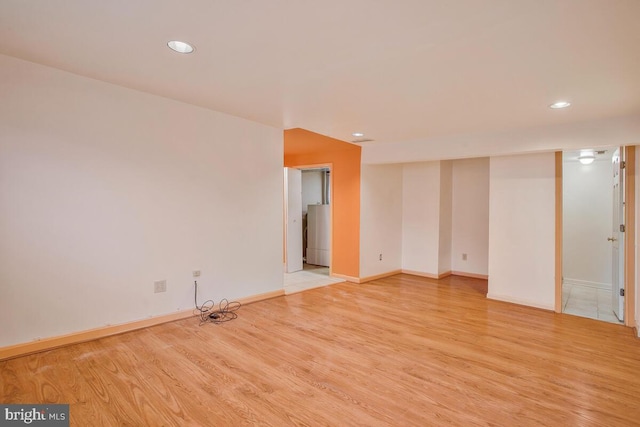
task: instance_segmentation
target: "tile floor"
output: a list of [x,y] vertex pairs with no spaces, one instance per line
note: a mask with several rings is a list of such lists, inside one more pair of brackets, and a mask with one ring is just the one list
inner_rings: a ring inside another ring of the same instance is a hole
[[563,313],[605,321],[613,323],[620,323],[613,312],[612,307],[612,295],[610,290],[587,286],[586,285],[565,283],[563,286],[562,299],[563,297]]
[[346,281],[344,279],[334,278],[329,276],[329,267],[315,266],[305,264],[303,270],[297,272],[284,274],[284,290],[286,295],[295,293],[314,288]]

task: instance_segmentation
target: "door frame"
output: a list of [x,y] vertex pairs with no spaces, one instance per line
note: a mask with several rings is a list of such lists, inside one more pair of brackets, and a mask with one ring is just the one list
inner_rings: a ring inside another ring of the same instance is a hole
[[[624,325],[631,327],[636,327],[635,316],[635,293],[636,289],[635,272],[635,230],[636,226],[635,217],[635,171],[636,165],[635,146],[621,146],[621,153],[625,163],[623,178],[624,184],[625,207],[624,212],[625,231],[624,248],[624,281],[625,297],[624,308],[625,312],[624,319]],[[555,158],[555,313],[562,313],[562,290],[563,268],[562,264],[563,252],[563,159],[563,151],[555,151]]]
[[[317,169],[324,168],[329,169],[331,177],[330,182],[330,190],[331,198],[332,200],[334,195],[334,191],[333,162],[328,163],[310,164],[291,166],[283,166],[301,170],[310,169]],[[334,207],[334,203],[330,202],[330,255],[331,253],[330,260],[329,273],[330,277],[333,277],[333,267],[334,263],[333,260],[334,254],[333,247]],[[284,240],[284,250],[285,258],[286,260],[287,248],[286,238],[282,240]],[[283,217],[286,217],[286,212],[283,212]]]
[[625,235],[624,254],[625,294],[624,315],[625,325],[631,327],[636,327],[635,311],[636,277],[635,259],[636,259],[635,247],[636,219],[635,211],[636,207],[635,192],[636,146],[621,147],[624,151],[625,171],[624,175],[625,213]]

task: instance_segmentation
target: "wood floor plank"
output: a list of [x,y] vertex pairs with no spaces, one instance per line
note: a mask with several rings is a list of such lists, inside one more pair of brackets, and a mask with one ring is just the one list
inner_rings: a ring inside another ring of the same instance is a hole
[[628,327],[485,299],[487,281],[453,276],[437,280],[401,274],[359,285],[343,283],[243,306],[237,319],[221,325],[199,325],[198,319],[186,319],[103,339],[0,362],[0,403],[70,403],[72,425],[188,426],[215,425],[316,426],[371,425],[558,426],[625,426],[640,425],[640,342]]

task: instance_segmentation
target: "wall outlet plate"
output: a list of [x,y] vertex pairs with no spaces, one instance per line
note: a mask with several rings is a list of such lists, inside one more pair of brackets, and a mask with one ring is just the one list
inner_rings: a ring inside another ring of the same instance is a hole
[[157,293],[166,292],[166,280],[161,280],[159,281],[155,281],[154,284],[154,293]]
[[201,273],[201,271],[199,270],[194,270],[192,273],[193,277],[200,277]]

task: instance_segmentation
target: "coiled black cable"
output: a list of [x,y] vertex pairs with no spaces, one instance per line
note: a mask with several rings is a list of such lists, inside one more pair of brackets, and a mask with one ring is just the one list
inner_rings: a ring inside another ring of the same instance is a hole
[[200,326],[208,322],[219,324],[238,318],[236,311],[241,307],[241,303],[236,301],[230,302],[226,299],[222,299],[219,303],[217,310],[214,310],[215,304],[214,300],[207,300],[200,306],[198,306],[197,299],[197,292],[198,286],[197,281],[194,281],[195,286],[194,299],[195,306],[194,315],[200,316]]

